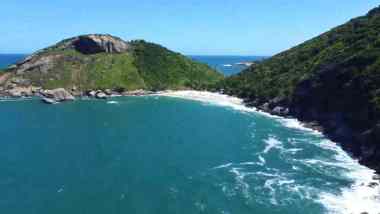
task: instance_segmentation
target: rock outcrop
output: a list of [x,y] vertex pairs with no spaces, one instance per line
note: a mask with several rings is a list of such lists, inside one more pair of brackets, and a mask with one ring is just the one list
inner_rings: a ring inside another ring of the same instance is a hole
[[49,103],[51,101],[59,102],[68,101],[74,101],[75,99],[76,98],[64,89],[63,88],[59,88],[57,89],[49,90],[45,90],[40,92],[46,99],[45,98],[45,102]]
[[105,53],[123,53],[129,51],[131,47],[128,43],[119,38],[109,35],[93,34],[89,34],[91,35],[86,35],[80,36],[65,40],[52,48],[64,50],[68,50],[73,49],[83,54],[95,54],[104,52]]

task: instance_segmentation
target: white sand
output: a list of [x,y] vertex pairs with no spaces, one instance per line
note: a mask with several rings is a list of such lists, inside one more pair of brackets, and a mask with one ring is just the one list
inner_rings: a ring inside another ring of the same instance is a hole
[[163,96],[179,98],[183,99],[194,100],[210,104],[228,107],[232,108],[239,111],[246,112],[250,112],[260,114],[275,119],[280,122],[285,126],[289,128],[297,129],[305,131],[313,132],[315,134],[321,135],[321,133],[315,130],[310,129],[305,127],[301,122],[296,119],[285,118],[273,115],[259,110],[253,107],[249,107],[245,106],[243,100],[239,98],[217,93],[215,93],[204,91],[185,90],[183,91],[165,91],[158,94],[159,96]]
[[[164,96],[180,98],[185,99],[194,100],[207,103],[233,107],[234,106],[242,106],[243,104],[243,100],[238,98],[222,94],[203,91],[185,90],[187,91],[165,91],[159,94],[160,96]],[[251,111],[251,109],[247,108],[247,110]]]

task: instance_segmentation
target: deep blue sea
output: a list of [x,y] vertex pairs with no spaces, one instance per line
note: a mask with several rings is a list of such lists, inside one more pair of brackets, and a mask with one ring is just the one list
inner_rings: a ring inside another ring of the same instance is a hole
[[194,55],[189,57],[193,59],[200,62],[206,63],[211,67],[221,72],[227,76],[228,76],[239,73],[241,71],[247,68],[248,67],[243,65],[239,65],[236,63],[249,62],[258,62],[268,57],[260,56],[196,56]]
[[23,58],[27,56],[24,54],[0,54],[0,69],[3,68],[4,68],[12,64],[17,62],[18,61],[23,59]]
[[2,122],[0,126],[0,214],[65,214],[69,213],[88,214],[122,214],[127,213],[150,214],[289,214],[360,213],[366,211],[371,214],[380,213],[379,189],[367,186],[372,181],[373,171],[361,166],[338,146],[318,133],[305,129],[296,120],[273,117],[247,108],[226,99],[206,99],[199,101],[170,97],[151,96],[147,97],[121,97],[108,100],[83,100],[55,105],[46,105],[36,98],[28,100],[12,100],[0,101],[0,117]]

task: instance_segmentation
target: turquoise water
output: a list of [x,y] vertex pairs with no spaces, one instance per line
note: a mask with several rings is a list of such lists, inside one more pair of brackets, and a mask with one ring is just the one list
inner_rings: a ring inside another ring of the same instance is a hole
[[11,101],[0,102],[0,116],[2,120],[0,150],[0,213],[24,214],[79,213],[144,213],[148,214],[195,213],[218,213],[265,214],[328,213],[332,203],[322,196],[328,196],[344,202],[340,195],[356,182],[349,174],[361,168],[336,146],[319,135],[306,131],[289,128],[281,121],[253,112],[244,112],[227,107],[167,97],[129,97],[125,98],[115,98],[111,101],[85,100],[57,105],[42,104],[39,100]]

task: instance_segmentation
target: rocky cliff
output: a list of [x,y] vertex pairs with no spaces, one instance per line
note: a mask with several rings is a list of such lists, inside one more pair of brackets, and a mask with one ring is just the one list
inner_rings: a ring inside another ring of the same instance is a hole
[[304,43],[253,66],[239,74],[222,81],[218,86],[230,94],[239,96],[245,99],[248,104],[272,113],[282,115],[290,115],[298,118],[322,130],[334,140],[341,143],[345,149],[349,151],[363,163],[380,171],[380,8],[375,8],[366,15],[352,20]]
[[116,89],[120,91],[141,89],[154,90],[189,88],[203,88],[220,80],[223,76],[206,65],[195,62],[180,54],[169,50],[159,45],[140,40],[127,42],[119,38],[110,35],[92,34],[79,36],[64,40],[50,47],[38,51],[17,64],[11,66],[4,72],[0,73],[0,95],[11,95],[30,94],[39,89],[48,89],[63,88],[77,95],[92,90]]

